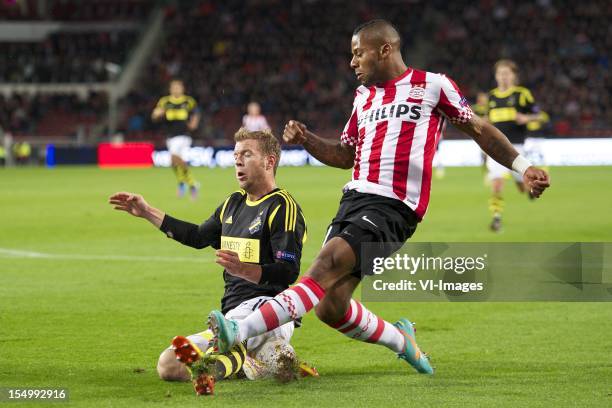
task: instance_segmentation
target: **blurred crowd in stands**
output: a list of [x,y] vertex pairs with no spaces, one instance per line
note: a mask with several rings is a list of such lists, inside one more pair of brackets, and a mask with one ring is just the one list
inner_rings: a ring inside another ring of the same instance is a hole
[[31,43],[27,42],[11,43],[0,43],[0,82],[25,83],[51,83],[102,82],[110,80],[118,73],[120,65],[126,60],[129,51],[134,43],[137,33],[133,31],[113,31],[115,32],[77,33],[57,33],[53,34],[43,42]]
[[139,20],[144,18],[149,12],[153,2],[149,0],[33,0],[2,0],[0,4],[0,20],[32,20],[77,21],[96,21]]
[[[188,9],[168,9],[165,44],[142,78],[143,86],[136,89],[128,106],[136,101],[140,108],[137,114],[144,118],[153,100],[166,92],[167,81],[176,75],[185,81],[187,92],[197,99],[203,111],[203,117],[200,135],[208,138],[209,143],[222,144],[228,141],[239,126],[249,101],[258,101],[274,132],[278,134],[287,119],[296,118],[305,122],[312,129],[333,135],[342,127],[351,108],[356,81],[348,62],[350,58],[350,37],[355,26],[378,15],[374,12],[379,9],[403,27],[419,27],[422,23],[417,14],[403,12],[413,6],[395,1],[366,2],[354,1],[350,5],[340,2],[315,1],[293,2],[274,1],[246,2],[231,0],[227,1],[203,1]],[[408,49],[414,45],[414,38],[407,36],[405,45]]]
[[[236,0],[179,1],[179,6],[167,6],[163,43],[141,75],[137,85],[121,105],[121,129],[129,139],[161,137],[148,116],[160,96],[166,95],[169,78],[178,77],[184,80],[187,92],[199,102],[204,117],[197,135],[211,144],[225,144],[239,125],[249,101],[258,101],[274,132],[279,134],[286,119],[297,118],[325,135],[337,137],[350,113],[356,80],[349,66],[351,33],[355,26],[372,18],[383,17],[395,23],[403,36],[404,57],[410,66],[447,74],[455,80],[472,102],[478,91],[487,91],[495,86],[492,67],[499,58],[513,58],[521,69],[521,83],[532,91],[541,109],[551,114],[553,135],[587,136],[612,133],[612,107],[609,51],[612,47],[612,3],[605,0],[590,0],[582,2],[543,0],[516,2],[508,0],[453,1],[433,0],[328,1]],[[96,1],[116,5],[86,11],[74,1],[50,1],[63,11],[60,20],[142,18],[142,1]],[[15,47],[11,59],[19,59],[24,52],[47,55],[53,48],[40,44],[27,51],[14,44],[0,44],[0,59],[6,47]],[[28,64],[4,64],[0,62],[0,81],[12,81],[4,72],[9,69],[16,77],[27,78]],[[50,81],[57,81],[65,64],[52,64],[44,69]],[[72,61],[80,59],[79,51],[66,57],[65,52],[80,48],[72,44],[51,57]],[[128,51],[120,37],[106,40],[108,55],[116,55],[112,44],[121,43],[119,53]],[[77,73],[74,78],[97,78],[95,69]],[[93,65],[98,54],[88,54],[84,58]],[[38,116],[44,106],[28,109]],[[84,39],[84,44],[94,44],[99,39]],[[21,123],[18,117],[10,121],[11,126]]]
[[403,37],[404,56],[409,65],[415,58],[423,60],[421,68],[447,74],[455,79],[469,99],[474,100],[478,91],[487,91],[495,87],[492,65],[500,58],[513,58],[521,68],[521,83],[532,90],[539,105],[552,119],[551,132],[558,135],[594,135],[601,129],[610,133],[612,126],[612,91],[608,50],[612,48],[612,3],[604,0],[581,2],[543,0],[523,2],[485,0],[481,1],[352,1],[349,7],[341,2],[308,1],[304,2],[249,2],[249,7],[237,0],[223,1],[202,1],[190,9],[169,10],[166,43],[142,80],[147,85],[138,89],[130,102],[140,107],[136,115],[144,125],[148,111],[171,77],[178,76],[185,80],[188,90],[201,104],[208,127],[201,130],[205,135],[223,139],[230,135],[249,100],[258,100],[277,134],[288,118],[297,118],[331,136],[337,136],[350,112],[356,80],[349,66],[351,32],[358,24],[376,17],[385,17],[397,25]]
[[[105,118],[108,112],[107,94],[91,92],[83,99],[74,94],[13,94],[9,96],[0,95],[0,123],[4,130],[16,135],[49,135],[48,128],[76,129],[73,125],[71,128],[67,125],[82,123],[94,124]],[[71,133],[65,136],[75,136],[74,130],[65,130]]]
[[610,73],[610,50],[612,46],[612,2],[604,0],[591,0],[579,2],[564,0],[539,0],[534,2],[492,1],[469,2],[461,1],[447,2],[444,13],[438,12],[436,7],[431,7],[431,20],[437,23],[433,32],[432,56],[428,68],[441,72],[450,72],[468,95],[473,96],[477,90],[487,90],[493,87],[492,66],[500,58],[510,58],[515,60],[520,68],[520,82],[532,91],[541,109],[549,113],[553,121],[554,133],[561,135],[581,130],[588,132],[612,128],[612,77]]

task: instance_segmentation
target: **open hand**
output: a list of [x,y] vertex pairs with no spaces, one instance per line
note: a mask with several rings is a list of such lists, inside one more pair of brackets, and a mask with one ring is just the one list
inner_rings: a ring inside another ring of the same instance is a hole
[[139,217],[143,217],[146,213],[149,206],[148,204],[141,195],[127,192],[118,192],[109,197],[109,203],[114,206],[114,209],[124,211],[134,216]]

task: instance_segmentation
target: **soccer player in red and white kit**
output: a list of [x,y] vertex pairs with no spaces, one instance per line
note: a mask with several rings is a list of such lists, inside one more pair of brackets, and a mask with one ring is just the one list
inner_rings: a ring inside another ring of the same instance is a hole
[[410,237],[425,214],[429,202],[433,155],[447,120],[473,138],[486,153],[502,164],[519,172],[535,196],[540,196],[549,185],[548,174],[534,167],[516,151],[503,133],[474,114],[456,84],[444,75],[421,71],[406,66],[401,55],[399,33],[388,21],[374,20],[357,27],[352,36],[352,59],[350,63],[362,85],[356,91],[352,113],[339,141],[325,140],[308,131],[305,125],[293,120],[286,125],[283,138],[287,142],[303,145],[309,153],[327,165],[343,168],[353,168],[352,180],[345,185],[339,209],[328,230],[324,245],[308,271],[298,284],[282,292],[242,321],[226,320],[220,312],[214,311],[209,314],[209,326],[216,335],[216,343],[220,352],[225,352],[237,343],[270,330],[299,317],[314,308],[318,317],[331,327],[354,339],[386,346],[421,373],[432,374],[434,369],[416,344],[413,324],[404,317],[392,325],[375,315],[351,297],[363,274],[372,274],[371,270],[361,270],[360,256],[362,243],[379,242],[379,256],[386,257],[399,248],[390,243],[402,243]]

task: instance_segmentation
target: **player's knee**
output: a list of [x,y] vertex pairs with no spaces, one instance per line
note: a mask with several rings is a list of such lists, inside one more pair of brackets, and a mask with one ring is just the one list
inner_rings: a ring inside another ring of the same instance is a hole
[[159,358],[157,366],[157,371],[160,378],[165,381],[185,381],[189,380],[189,375],[187,370],[183,364],[176,360],[175,353],[171,350],[167,349],[162,352]]

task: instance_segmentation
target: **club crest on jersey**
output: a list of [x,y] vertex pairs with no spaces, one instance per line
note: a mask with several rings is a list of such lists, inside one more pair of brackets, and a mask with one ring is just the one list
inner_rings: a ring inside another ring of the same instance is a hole
[[411,88],[409,92],[409,97],[415,99],[423,99],[426,90],[419,86],[414,86],[416,87]]
[[465,96],[462,96],[462,97],[459,102],[460,106],[464,107],[468,107],[469,105],[469,104]]
[[263,223],[262,221],[263,211],[261,211],[257,216],[251,223],[248,228],[250,233],[250,234],[254,234],[260,231],[262,227]]

